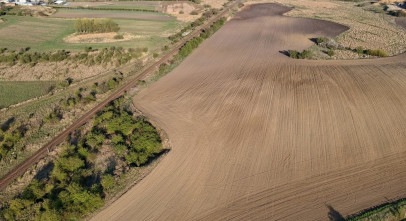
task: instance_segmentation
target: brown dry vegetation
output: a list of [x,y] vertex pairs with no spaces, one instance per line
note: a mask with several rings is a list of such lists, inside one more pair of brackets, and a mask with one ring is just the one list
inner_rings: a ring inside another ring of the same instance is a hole
[[[316,2],[311,0],[265,0],[257,2],[275,2],[294,7],[294,9],[287,14],[288,16],[299,17],[313,18],[331,21],[339,23],[347,26],[351,29],[337,37],[337,41],[346,47],[355,48],[361,46],[366,49],[381,49],[385,51],[390,55],[395,55],[406,51],[406,32],[398,25],[397,25],[393,16],[366,11],[361,7],[356,7],[356,4],[353,2],[322,0]],[[350,53],[347,51],[337,51],[335,59],[351,59],[359,57],[356,53]]]
[[280,16],[289,9],[279,5],[270,4],[248,6],[211,38],[205,42],[175,70],[135,97],[134,104],[157,122],[169,135],[173,149],[152,173],[110,206],[96,216],[94,220],[288,220],[328,220],[329,204],[344,216],[392,199],[406,196],[404,185],[406,181],[406,116],[403,112],[406,108],[406,55],[391,58],[350,61],[318,61],[292,60],[278,51],[290,49],[302,50],[312,45],[308,37],[337,35],[342,26],[330,22]]
[[221,8],[224,4],[228,2],[228,0],[202,0],[202,4],[201,2],[202,5],[205,4],[209,5],[213,8],[217,8],[217,9]]
[[137,37],[137,36],[127,33],[121,34],[123,38],[124,39],[115,39],[115,37],[119,34],[115,32],[110,32],[108,33],[101,33],[81,34],[72,34],[63,39],[65,42],[72,43],[109,43],[114,42],[125,41],[133,39]]
[[191,15],[191,12],[197,9],[194,5],[188,2],[175,3],[171,2],[172,3],[162,3],[163,5],[163,12],[164,12],[171,15],[176,17],[178,20],[187,22],[191,22],[195,20],[200,17],[200,13],[196,15]]
[[51,80],[61,80],[65,79],[69,77],[74,79],[79,80],[94,76],[116,67],[111,64],[105,66],[99,65],[95,65],[91,66],[84,64],[69,62],[47,62],[45,63],[38,63],[33,67],[29,64],[21,64],[10,66],[4,63],[0,64],[0,80],[21,81],[35,81],[40,80],[44,81]]

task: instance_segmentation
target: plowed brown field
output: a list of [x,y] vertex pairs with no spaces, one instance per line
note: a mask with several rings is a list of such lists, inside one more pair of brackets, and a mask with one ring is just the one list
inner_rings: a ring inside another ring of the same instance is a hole
[[170,137],[173,149],[151,174],[111,205],[97,215],[94,220],[278,220],[328,220],[329,204],[343,216],[392,199],[406,196],[406,55],[391,58],[350,61],[321,61],[293,60],[278,52],[289,49],[303,50],[312,44],[309,38],[321,36],[334,36],[345,30],[344,26],[322,21],[281,16],[289,8],[274,4],[248,6],[211,38],[205,42],[175,70],[135,97],[134,104],[160,124]]

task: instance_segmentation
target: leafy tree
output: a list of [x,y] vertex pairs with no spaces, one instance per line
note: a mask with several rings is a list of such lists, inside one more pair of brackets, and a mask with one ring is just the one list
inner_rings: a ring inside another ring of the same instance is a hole
[[57,160],[57,162],[56,166],[60,168],[64,171],[71,172],[73,172],[80,168],[82,168],[85,164],[83,160],[76,156],[72,156],[72,157],[65,158],[63,157]]
[[108,174],[104,176],[103,177],[101,181],[101,184],[105,190],[109,191],[110,190],[114,187],[115,181],[113,176],[109,174]]

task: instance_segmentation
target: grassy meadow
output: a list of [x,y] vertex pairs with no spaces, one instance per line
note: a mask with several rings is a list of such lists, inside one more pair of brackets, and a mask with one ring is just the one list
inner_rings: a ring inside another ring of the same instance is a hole
[[7,107],[11,105],[16,104],[29,99],[41,96],[47,94],[51,86],[55,85],[55,82],[51,81],[0,81],[0,108]]
[[[174,19],[168,20],[147,20],[141,19],[113,18],[113,21],[119,24],[120,28],[119,33],[127,33],[138,36],[130,40],[110,43],[67,43],[62,39],[74,33],[74,19],[50,18],[45,18],[21,16],[3,16],[4,22],[0,23],[0,48],[7,48],[12,50],[16,50],[21,48],[30,47],[32,51],[74,50],[82,50],[86,46],[90,46],[94,48],[102,48],[114,46],[127,48],[146,47],[153,50],[160,47],[168,42],[167,37],[183,25]],[[83,13],[89,11],[89,15],[93,12],[101,13],[100,11],[88,10],[77,10]],[[102,11],[108,14],[113,11]],[[62,9],[60,10],[75,11],[76,10]],[[159,15],[159,13],[149,13]],[[133,12],[137,14],[142,12]]]

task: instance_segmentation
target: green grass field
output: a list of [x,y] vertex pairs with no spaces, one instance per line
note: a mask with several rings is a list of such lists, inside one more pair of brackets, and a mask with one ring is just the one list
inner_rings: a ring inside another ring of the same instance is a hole
[[[168,21],[131,19],[123,18],[114,18],[113,20],[119,24],[120,28],[120,33],[129,33],[140,37],[126,41],[109,43],[94,43],[90,44],[80,43],[68,43],[63,40],[66,36],[74,33],[74,19],[48,18],[41,18],[21,16],[2,16],[7,21],[0,23],[0,48],[7,48],[13,50],[29,47],[34,51],[69,50],[82,50],[86,46],[90,46],[94,48],[101,48],[115,46],[120,46],[126,48],[147,47],[152,50],[159,48],[168,42],[167,36],[177,31],[182,25],[182,23],[173,19]],[[97,12],[101,11],[83,10],[86,11]],[[74,11],[74,10],[63,9],[63,10]],[[106,12],[111,14],[111,11]]]
[[2,108],[25,101],[26,100],[44,95],[48,93],[50,87],[55,84],[55,82],[49,81],[10,81],[4,82],[6,81],[0,81],[0,107]]

